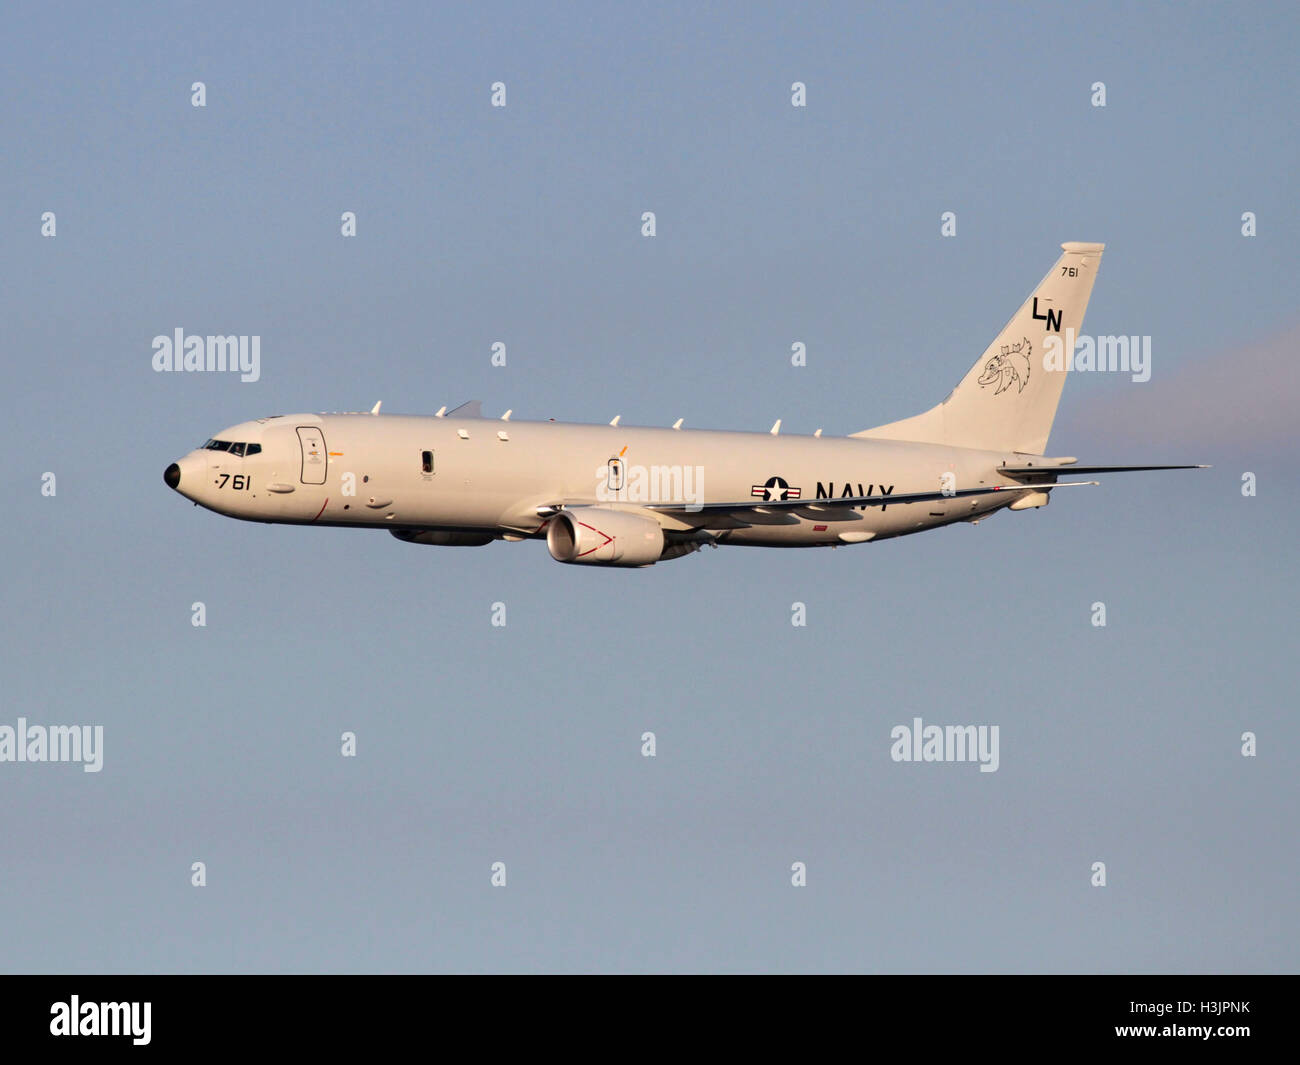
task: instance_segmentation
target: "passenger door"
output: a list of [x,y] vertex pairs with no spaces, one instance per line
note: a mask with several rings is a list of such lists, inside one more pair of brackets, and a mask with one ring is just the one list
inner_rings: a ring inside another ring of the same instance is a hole
[[328,457],[322,431],[318,428],[299,426],[297,430],[302,455],[301,480],[303,484],[324,484],[326,480]]

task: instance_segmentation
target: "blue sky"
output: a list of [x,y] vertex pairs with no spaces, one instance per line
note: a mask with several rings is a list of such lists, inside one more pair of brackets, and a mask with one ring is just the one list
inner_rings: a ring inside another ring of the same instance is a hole
[[[0,762],[1,905],[0,966],[7,971],[1295,971],[1294,708],[1296,293],[1297,15],[1293,5],[660,5],[643,12],[574,5],[132,5],[18,5],[0,22],[0,234],[5,357],[4,694],[0,720],[104,725],[104,771]],[[1055,259],[1064,239],[1107,242],[1085,329],[1152,337],[1152,380],[1082,373],[1068,381],[1049,451],[1098,462],[1209,462],[1211,471],[1118,477],[1039,510],[866,547],[804,552],[710,551],[635,573],[557,566],[538,543],[434,550],[374,533],[246,525],[191,508],[161,483],[165,465],[223,427],[267,413],[370,408],[421,414],[479,397],[490,415],[725,428],[844,434],[918,412],[945,396]],[[151,338],[176,329],[262,336],[262,380],[151,371]],[[889,731],[910,719],[1000,726],[1001,768],[892,763]],[[339,757],[342,731],[356,731],[358,757]],[[358,236],[340,237],[341,212],[357,212]],[[808,887],[790,886],[791,862],[807,862]],[[807,83],[807,108],[790,106],[791,82]],[[1108,886],[1089,885],[1092,862],[1107,862]],[[1242,732],[1258,734],[1258,757],[1241,757]],[[191,862],[207,863],[207,887],[190,886]],[[496,860],[507,862],[508,887],[488,885]],[[957,236],[940,237],[941,212],[956,212]],[[507,367],[490,366],[492,342],[507,343]]]

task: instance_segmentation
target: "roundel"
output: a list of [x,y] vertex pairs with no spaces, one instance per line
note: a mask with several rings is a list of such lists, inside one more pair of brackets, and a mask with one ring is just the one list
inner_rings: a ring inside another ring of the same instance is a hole
[[760,497],[764,502],[781,501],[797,499],[801,498],[801,489],[790,486],[784,478],[777,476],[772,476],[764,484],[752,486],[751,496]]

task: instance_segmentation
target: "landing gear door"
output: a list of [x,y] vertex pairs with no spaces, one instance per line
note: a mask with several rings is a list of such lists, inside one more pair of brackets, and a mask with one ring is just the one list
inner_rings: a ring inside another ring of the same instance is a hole
[[325,484],[328,460],[323,434],[320,429],[313,427],[298,427],[297,432],[302,452],[301,480],[303,484]]

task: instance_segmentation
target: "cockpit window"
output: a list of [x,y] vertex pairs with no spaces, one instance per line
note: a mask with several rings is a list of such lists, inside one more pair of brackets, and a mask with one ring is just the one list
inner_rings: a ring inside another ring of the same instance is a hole
[[247,444],[243,442],[233,442],[214,439],[209,439],[200,449],[228,452],[238,457],[244,457],[261,453],[262,449],[260,444]]

